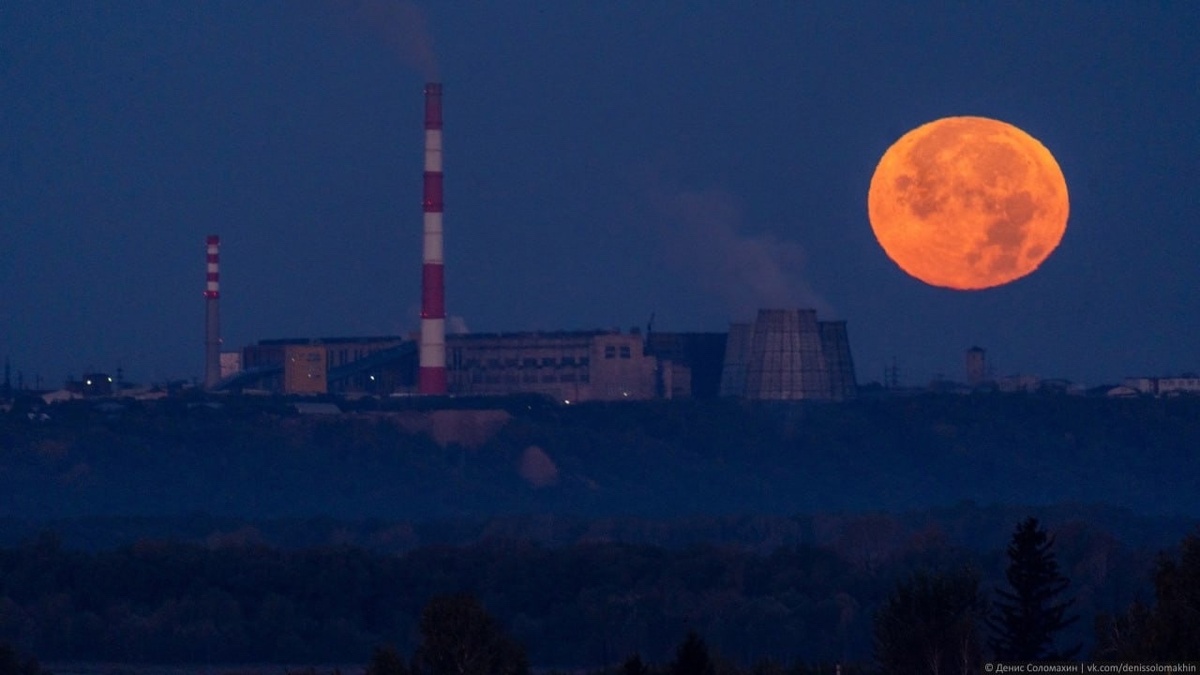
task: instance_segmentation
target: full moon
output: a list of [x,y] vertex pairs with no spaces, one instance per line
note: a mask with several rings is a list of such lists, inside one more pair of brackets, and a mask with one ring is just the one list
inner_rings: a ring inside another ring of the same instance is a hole
[[1030,274],[1055,250],[1065,232],[1069,207],[1065,178],[1051,153],[1038,141],[1015,126],[991,118],[947,117],[922,125],[905,134],[884,153],[871,180],[868,197],[868,214],[874,234],[887,255],[906,273],[930,285],[963,290],[975,290],[1003,285]]

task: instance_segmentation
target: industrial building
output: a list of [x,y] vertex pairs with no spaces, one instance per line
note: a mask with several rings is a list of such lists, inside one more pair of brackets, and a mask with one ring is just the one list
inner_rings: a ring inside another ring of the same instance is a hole
[[[648,333],[614,330],[453,334],[445,336],[447,394],[459,396],[500,396],[514,394],[540,394],[564,402],[733,397],[769,400],[843,400],[854,396],[856,385],[844,322],[817,322],[814,310],[762,310],[754,324],[733,324],[729,333]],[[386,395],[419,393],[419,341],[398,336],[263,340],[242,350],[242,373],[226,380],[226,389],[256,389],[291,394],[363,394]]]
[[500,396],[514,394],[539,394],[564,402],[638,400],[658,398],[713,398],[721,395],[770,400],[842,400],[854,396],[855,379],[844,322],[817,322],[815,310],[761,310],[754,324],[732,324],[729,333],[663,333],[611,330],[455,334],[445,333],[443,153],[442,86],[438,82],[425,85],[425,130],[422,211],[421,319],[419,333],[408,336],[267,339],[244,348],[240,354],[220,354],[219,293],[219,237],[213,234],[206,239],[206,288],[205,387],[216,390],[259,390],[289,394]]
[[727,333],[705,332],[647,332],[645,348],[647,354],[656,358],[658,363],[656,374],[656,397],[661,398],[716,398],[720,393],[720,385],[727,340]]
[[[650,399],[658,396],[659,359],[647,354],[641,333],[611,330],[461,334],[446,335],[447,393],[462,396],[495,396],[522,393],[542,394],[563,401]],[[244,372],[236,386],[292,394],[351,393],[392,394],[420,393],[417,342],[398,337],[368,337],[360,338],[285,339],[265,340],[243,349]]]
[[412,390],[416,379],[416,342],[397,336],[368,337],[295,338],[263,340],[243,348],[241,356],[242,372],[225,380],[224,389],[254,389],[291,394],[344,394],[363,393],[384,395]]
[[618,331],[586,331],[582,332],[547,332],[449,335],[447,339],[449,391],[459,395],[501,395],[513,393],[540,393],[562,401],[617,400],[634,400],[654,398],[657,360],[645,353],[642,336],[638,333],[622,333]]

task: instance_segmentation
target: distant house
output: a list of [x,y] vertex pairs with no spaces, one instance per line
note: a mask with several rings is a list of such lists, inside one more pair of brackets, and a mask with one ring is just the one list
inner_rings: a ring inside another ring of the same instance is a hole
[[[1126,389],[1131,390],[1141,395],[1160,396],[1171,396],[1200,394],[1200,376],[1192,373],[1188,373],[1179,376],[1157,377],[1127,377],[1117,389]],[[1119,393],[1115,394],[1111,390],[1108,395],[1124,395]]]
[[998,391],[1007,393],[1024,392],[1032,392],[1040,390],[1042,379],[1035,375],[1008,375],[996,379],[996,386]]
[[296,411],[305,415],[336,415],[341,414],[342,410],[337,405],[332,403],[310,402],[297,402],[292,404]]

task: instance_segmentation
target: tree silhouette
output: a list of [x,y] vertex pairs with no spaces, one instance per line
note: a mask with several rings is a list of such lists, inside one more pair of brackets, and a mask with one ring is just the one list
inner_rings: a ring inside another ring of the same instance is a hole
[[528,675],[529,667],[525,652],[499,625],[474,596],[467,593],[433,597],[423,610],[420,622],[421,643],[417,649],[414,660],[417,671],[425,675]]
[[621,675],[648,675],[650,671],[649,667],[641,659],[640,654],[634,653],[625,660],[621,667],[620,671]]
[[1036,518],[1030,517],[1017,525],[1007,550],[1009,562],[1005,575],[1010,589],[996,589],[999,599],[995,604],[995,611],[987,620],[992,636],[989,643],[997,660],[1055,660],[1072,658],[1079,652],[1079,644],[1062,652],[1054,649],[1055,635],[1077,620],[1077,616],[1068,617],[1066,613],[1075,600],[1061,597],[1071,582],[1060,573],[1052,548],[1054,541],[1040,526]]
[[883,670],[892,675],[963,674],[980,672],[981,654],[978,625],[986,614],[986,602],[979,590],[978,576],[971,570],[938,573],[918,572],[907,581],[899,583],[877,612],[874,626],[876,658]]
[[50,675],[42,669],[36,660],[32,658],[25,659],[11,646],[6,643],[0,643],[0,675]]
[[715,667],[705,642],[693,629],[687,635],[676,651],[676,658],[670,665],[669,671],[670,675],[714,675]]
[[410,675],[410,670],[401,655],[393,646],[387,645],[375,649],[371,660],[365,670],[365,675]]
[[1120,617],[1099,616],[1096,623],[1097,643],[1096,655],[1101,658],[1116,659],[1176,659],[1183,660],[1200,659],[1200,532],[1186,536],[1182,543],[1179,558],[1164,554],[1158,560],[1154,574],[1155,604],[1149,608],[1137,601]]

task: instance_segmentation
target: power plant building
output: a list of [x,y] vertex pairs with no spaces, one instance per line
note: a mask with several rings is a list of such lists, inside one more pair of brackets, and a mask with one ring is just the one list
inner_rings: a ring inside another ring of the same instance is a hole
[[238,377],[227,380],[229,388],[257,389],[288,394],[342,394],[363,393],[387,395],[399,391],[411,390],[416,379],[415,342],[398,336],[378,337],[338,337],[314,339],[301,338],[264,340],[243,348],[241,359],[243,370]]
[[726,350],[727,334],[712,332],[648,332],[645,341],[646,354],[657,358],[656,393],[658,398],[714,398],[719,397],[723,362]]
[[612,331],[581,331],[448,335],[447,340],[449,390],[457,395],[503,395],[515,393],[538,393],[566,402],[597,400],[634,400],[655,398],[656,359],[645,354],[641,334]]
[[732,325],[728,333],[662,333],[610,330],[450,334],[445,333],[443,154],[442,84],[429,82],[425,88],[425,142],[423,183],[421,305],[419,332],[411,336],[308,338],[265,340],[242,349],[239,374],[224,373],[217,318],[219,238],[207,239],[207,272],[206,387],[227,390],[261,390],[300,395],[340,394],[493,396],[540,394],[562,402],[641,400],[657,398],[711,398],[727,396],[767,400],[843,400],[855,396],[854,371],[844,322],[818,322],[814,310],[760,310],[754,323]]
[[[855,396],[856,384],[845,321],[817,321],[815,310],[761,310],[753,323],[731,325],[729,333],[647,333],[613,330],[449,334],[446,338],[447,394],[458,396],[501,396],[515,394],[540,394],[562,402],[731,397],[759,400],[845,400]],[[242,351],[243,372],[230,388],[251,388],[290,394],[419,394],[419,340],[395,336],[264,340]]]
[[757,400],[844,400],[855,396],[856,383],[845,322],[818,322],[814,309],[762,309],[752,324],[731,324],[725,356],[721,384],[721,395]]

